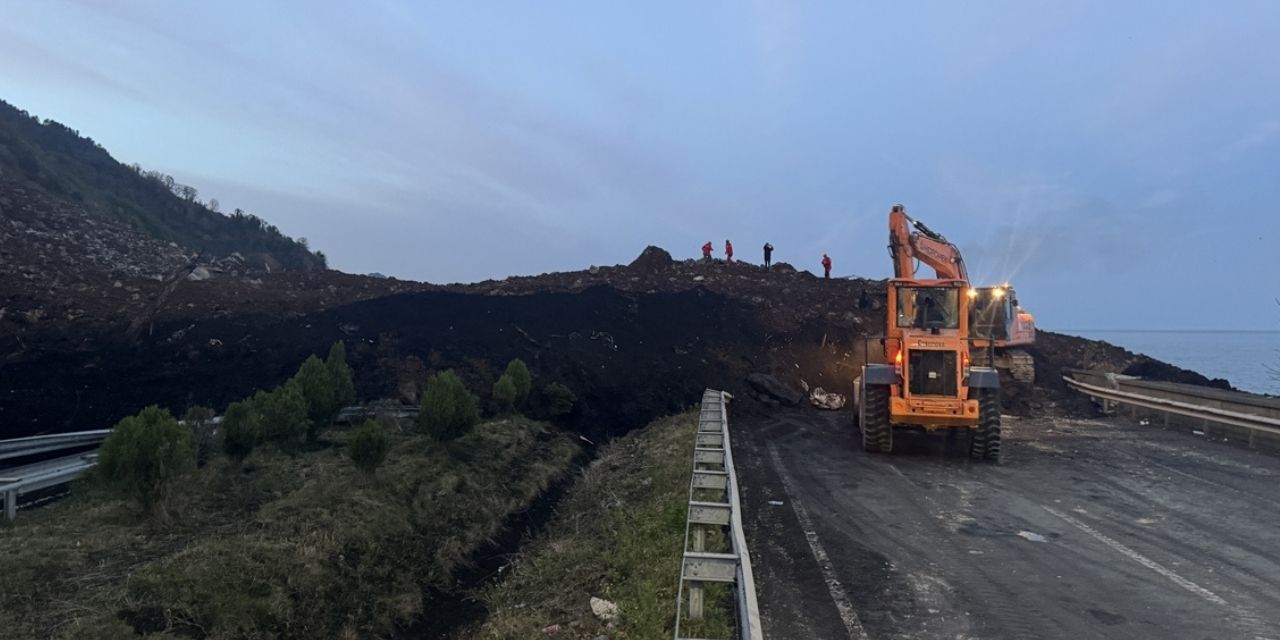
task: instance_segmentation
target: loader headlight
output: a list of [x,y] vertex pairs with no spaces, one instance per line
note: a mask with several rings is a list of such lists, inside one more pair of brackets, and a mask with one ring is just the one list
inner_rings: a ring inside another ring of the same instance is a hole
[[992,292],[993,297],[997,299],[1003,298],[1006,292],[1004,289],[998,288],[994,288]]
[[967,292],[967,296],[972,299],[977,297],[979,293],[977,289],[970,288]]

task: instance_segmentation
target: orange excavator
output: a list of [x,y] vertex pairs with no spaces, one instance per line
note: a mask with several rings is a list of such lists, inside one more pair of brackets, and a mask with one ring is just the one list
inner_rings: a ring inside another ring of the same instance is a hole
[[1032,383],[1036,377],[1033,357],[1020,347],[1033,344],[1035,339],[1035,325],[1033,316],[1019,306],[1016,293],[1008,283],[994,286],[973,287],[970,283],[964,261],[958,248],[923,223],[910,217],[900,204],[891,209],[889,223],[890,229],[889,250],[894,262],[895,278],[916,278],[916,261],[929,265],[940,279],[963,280],[967,289],[966,294],[969,298],[969,328],[972,348],[975,354],[983,354],[991,365],[1021,382]]

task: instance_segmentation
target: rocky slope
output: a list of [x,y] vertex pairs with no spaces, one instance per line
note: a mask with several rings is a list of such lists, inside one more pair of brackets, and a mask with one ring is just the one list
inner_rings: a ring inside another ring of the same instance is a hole
[[[311,253],[303,243],[294,240],[256,216],[237,210],[231,216],[218,213],[216,200],[200,201],[196,188],[178,183],[169,175],[122,164],[91,139],[56,121],[39,119],[0,100],[0,197],[11,197],[14,188],[23,190],[16,207],[20,211],[34,199],[49,201],[40,205],[40,209],[69,206],[84,214],[81,219],[115,224],[164,243],[171,243],[214,260],[238,252],[250,267],[265,270],[303,270],[324,268],[323,256]],[[136,248],[141,258],[143,247]]]

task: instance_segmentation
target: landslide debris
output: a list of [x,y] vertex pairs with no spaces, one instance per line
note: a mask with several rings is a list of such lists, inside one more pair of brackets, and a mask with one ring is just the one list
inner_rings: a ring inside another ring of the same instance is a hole
[[[330,272],[268,274],[211,270],[207,280],[183,281],[159,308],[134,342],[120,340],[139,311],[155,305],[163,282],[86,274],[82,290],[0,290],[0,306],[26,310],[0,313],[0,426],[8,437],[48,431],[97,428],[157,401],[177,412],[194,403],[218,407],[256,388],[270,388],[285,378],[300,359],[340,339],[349,343],[362,397],[414,401],[429,372],[457,368],[474,390],[491,390],[501,364],[518,357],[528,362],[538,380],[567,384],[580,398],[565,424],[593,438],[620,433],[696,402],[704,386],[711,386],[763,400],[741,405],[760,408],[789,395],[762,394],[747,378],[769,376],[791,389],[818,387],[850,398],[853,380],[866,358],[880,358],[885,282],[854,278],[826,280],[779,263],[769,270],[751,263],[672,259],[665,251],[651,246],[630,264],[445,286]],[[1087,400],[1068,390],[1059,377],[1070,367],[1121,371],[1154,361],[1106,344],[1044,331],[1030,352],[1038,365],[1035,385],[1008,381],[1003,392],[1006,411],[1020,415],[1092,412]],[[1194,380],[1195,374],[1161,364],[1160,373]]]

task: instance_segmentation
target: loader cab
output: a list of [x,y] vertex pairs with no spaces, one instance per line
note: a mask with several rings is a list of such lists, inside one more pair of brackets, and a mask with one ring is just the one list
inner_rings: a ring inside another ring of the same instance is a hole
[[[900,414],[915,414],[914,418],[925,418],[922,414],[932,413],[951,419],[966,419],[966,370],[969,364],[969,347],[967,338],[969,310],[964,280],[921,280],[895,279],[890,281],[888,289],[890,315],[886,335],[886,359],[895,366],[894,403]],[[932,420],[920,419],[917,424],[933,424]]]
[[898,328],[925,330],[938,335],[944,330],[959,330],[961,317],[961,300],[958,286],[920,286],[901,284],[896,287],[896,323]]

